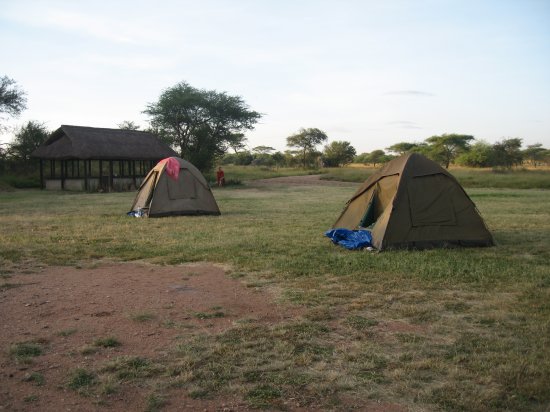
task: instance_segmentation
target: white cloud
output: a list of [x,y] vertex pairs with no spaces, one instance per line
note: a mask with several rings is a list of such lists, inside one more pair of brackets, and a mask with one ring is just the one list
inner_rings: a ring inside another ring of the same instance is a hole
[[393,91],[390,91],[385,93],[385,95],[405,96],[418,97],[429,97],[436,96],[432,93],[426,92],[425,91],[413,90],[397,90]]
[[412,121],[391,121],[386,123],[389,125],[394,126],[405,129],[423,129],[418,124]]

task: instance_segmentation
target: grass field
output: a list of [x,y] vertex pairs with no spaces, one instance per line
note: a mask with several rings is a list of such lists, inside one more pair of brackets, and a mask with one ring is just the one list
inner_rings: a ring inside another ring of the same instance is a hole
[[[291,168],[278,168],[274,167],[272,168],[256,166],[245,166],[227,165],[221,167],[224,169],[226,178],[229,182],[234,181],[241,182],[251,180],[272,178],[276,177],[291,176],[314,174],[326,173],[327,169],[313,169]],[[214,183],[216,180],[214,172],[206,175],[207,180]]]
[[[455,176],[462,186],[469,188],[493,188],[550,189],[550,171],[546,168],[531,169],[495,170],[488,168],[470,168],[452,167],[448,170]],[[379,168],[365,167],[354,165],[354,167],[322,169],[325,173],[322,179],[355,182],[362,182]]]
[[[133,193],[93,194],[29,191],[0,192],[0,268],[28,264],[75,265],[101,259],[125,261],[142,260],[165,265],[204,260],[231,265],[231,275],[252,286],[274,290],[281,301],[303,306],[305,315],[270,326],[242,322],[221,335],[188,334],[163,360],[140,360],[139,355],[123,364],[105,365],[94,372],[94,379],[111,379],[103,384],[123,385],[127,381],[113,382],[114,370],[135,374],[132,381],[155,390],[154,407],[162,409],[163,392],[173,388],[175,375],[178,387],[194,397],[212,399],[225,394],[237,394],[252,407],[279,409],[282,398],[295,398],[306,408],[311,404],[335,410],[344,398],[348,405],[361,405],[364,400],[398,403],[415,410],[497,411],[504,410],[548,410],[550,397],[550,190],[473,188],[467,190],[476,203],[499,245],[492,248],[386,252],[382,253],[350,252],[334,246],[323,236],[353,192],[354,187],[242,187],[213,189],[223,214],[219,217],[180,217],[156,219],[133,219],[124,215],[132,203]],[[3,285],[9,285],[9,269],[0,269]]]

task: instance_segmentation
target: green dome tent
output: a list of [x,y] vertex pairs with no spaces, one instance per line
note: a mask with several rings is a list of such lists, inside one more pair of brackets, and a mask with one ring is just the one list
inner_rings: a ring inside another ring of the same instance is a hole
[[494,246],[494,241],[475,205],[455,178],[446,170],[436,163],[419,154],[414,153],[402,156],[389,162],[380,170],[368,178],[348,202],[332,228],[367,229],[372,232],[372,245],[378,249],[426,248],[458,246]]
[[175,157],[171,157],[162,160],[150,171],[141,184],[129,214],[136,216],[156,217],[178,215],[220,215],[220,211],[209,186],[207,181],[196,167],[186,160]]

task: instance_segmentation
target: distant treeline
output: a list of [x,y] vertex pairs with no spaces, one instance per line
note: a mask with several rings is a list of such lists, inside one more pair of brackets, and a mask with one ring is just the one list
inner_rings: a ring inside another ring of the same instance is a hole
[[476,140],[472,135],[444,134],[440,136],[433,136],[420,143],[401,142],[393,145],[383,150],[378,150],[368,153],[362,153],[354,158],[354,162],[374,165],[384,163],[397,156],[408,153],[420,153],[426,156],[448,168],[452,164],[470,167],[481,167],[504,168],[509,169],[517,166],[528,165],[535,166],[550,165],[550,150],[545,148],[539,143],[522,148],[522,138],[509,138],[490,144],[482,140]]
[[[310,167],[336,167],[343,166],[352,162],[375,166],[385,163],[394,158],[407,153],[420,153],[448,168],[452,164],[470,167],[486,167],[510,169],[514,167],[527,165],[534,166],[550,165],[550,150],[545,148],[539,143],[522,148],[522,138],[516,138],[504,139],[493,144],[488,143],[482,140],[476,140],[472,135],[444,134],[439,136],[433,136],[420,143],[401,142],[384,149],[355,155],[355,150],[349,142],[341,141],[334,142],[324,147],[323,151],[313,150],[307,153],[306,164]],[[251,165],[273,167],[298,167],[303,166],[303,153],[299,151],[289,150],[282,152],[266,146],[259,146],[249,150],[242,150],[238,152],[225,154],[220,161],[224,164]]]

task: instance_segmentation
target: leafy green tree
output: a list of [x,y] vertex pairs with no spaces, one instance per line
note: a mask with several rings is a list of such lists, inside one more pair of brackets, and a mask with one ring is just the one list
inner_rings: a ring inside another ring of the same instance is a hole
[[14,80],[6,76],[0,77],[0,115],[4,113],[14,117],[19,115],[22,111],[26,109],[26,101],[25,92],[18,86]]
[[533,166],[536,167],[538,163],[542,163],[544,156],[547,151],[540,143],[535,143],[537,144],[528,145],[526,149],[522,151],[524,158],[528,159]]
[[353,160],[354,163],[367,163],[367,161],[365,160],[368,156],[370,154],[365,152],[355,156]]
[[313,168],[317,168],[322,167],[324,166],[323,161],[323,153],[320,151],[315,149],[310,152],[308,152],[306,162],[309,165]]
[[251,164],[254,166],[262,166],[271,167],[275,165],[275,161],[273,159],[271,155],[267,154],[263,153],[265,154],[258,154],[254,156],[254,159]]
[[10,144],[9,151],[14,160],[25,162],[29,162],[31,153],[49,138],[50,133],[46,128],[44,124],[36,121],[29,121],[27,124],[21,127],[16,131],[14,141]]
[[541,162],[546,165],[550,165],[550,149],[545,149],[544,152],[543,152],[540,154]]
[[302,164],[301,152],[296,150],[286,150],[284,153],[285,160],[285,164],[289,167],[296,167]]
[[252,162],[253,166],[266,166],[270,167],[276,165],[270,153],[276,150],[273,147],[262,145],[253,148],[252,150],[254,158]]
[[184,81],[163,91],[157,102],[149,104],[144,112],[151,117],[151,127],[160,137],[179,151],[180,155],[190,161],[201,170],[206,171],[212,169],[216,157],[223,155],[229,147],[235,148],[241,144],[244,138],[244,130],[251,130],[261,117],[260,113],[250,110],[241,97],[228,95],[228,93],[194,88]]
[[413,151],[419,147],[418,143],[401,142],[390,146],[390,147],[386,148],[387,151],[394,153],[398,155],[402,155]]
[[486,142],[482,141],[478,141],[472,145],[468,151],[461,154],[455,160],[456,163],[464,166],[473,167],[490,167],[491,165],[493,154],[493,149],[491,145]]
[[442,134],[444,135],[430,137],[425,140],[430,146],[430,157],[435,160],[443,164],[447,169],[454,159],[459,155],[469,149],[469,142],[475,139],[472,135],[449,134]]
[[369,153],[365,158],[365,163],[373,164],[374,168],[378,164],[387,162],[389,160],[388,156],[384,151],[379,149]]
[[242,166],[250,165],[254,159],[254,157],[252,153],[248,151],[244,151],[236,153],[236,158],[237,160],[235,164],[238,165],[244,165]]
[[299,149],[301,153],[303,167],[306,168],[307,166],[308,155],[312,158],[312,154],[315,150],[316,146],[324,142],[328,139],[327,135],[319,129],[315,128],[303,128],[297,133],[288,137],[287,138],[287,146]]
[[268,155],[275,151],[275,148],[269,146],[259,145],[261,146],[257,146],[252,149],[253,152],[259,154],[268,154]]
[[0,143],[0,172],[4,172],[4,171],[6,167],[6,163],[8,159],[8,144],[6,143]]
[[244,134],[245,133],[232,133],[228,136],[227,141],[227,146],[232,149],[236,153],[245,149],[246,149],[246,142],[247,140]]
[[523,154],[521,150],[522,140],[521,138],[509,138],[495,143],[493,146],[491,164],[495,167],[503,167],[509,169],[522,163],[523,159]]
[[280,167],[284,166],[286,162],[285,155],[279,151],[278,151],[270,156],[272,157],[272,158],[277,168]]
[[126,120],[121,123],[117,125],[120,128],[118,129],[129,130],[139,130],[140,128],[140,126],[135,123],[136,122]]
[[231,164],[243,166],[250,165],[254,159],[253,154],[248,151],[242,151],[235,153],[227,153],[223,156],[222,161],[223,164]]
[[332,141],[329,145],[325,146],[323,154],[323,160],[326,166],[331,167],[338,167],[343,166],[352,162],[356,154],[355,147],[351,146],[350,142],[344,141]]

